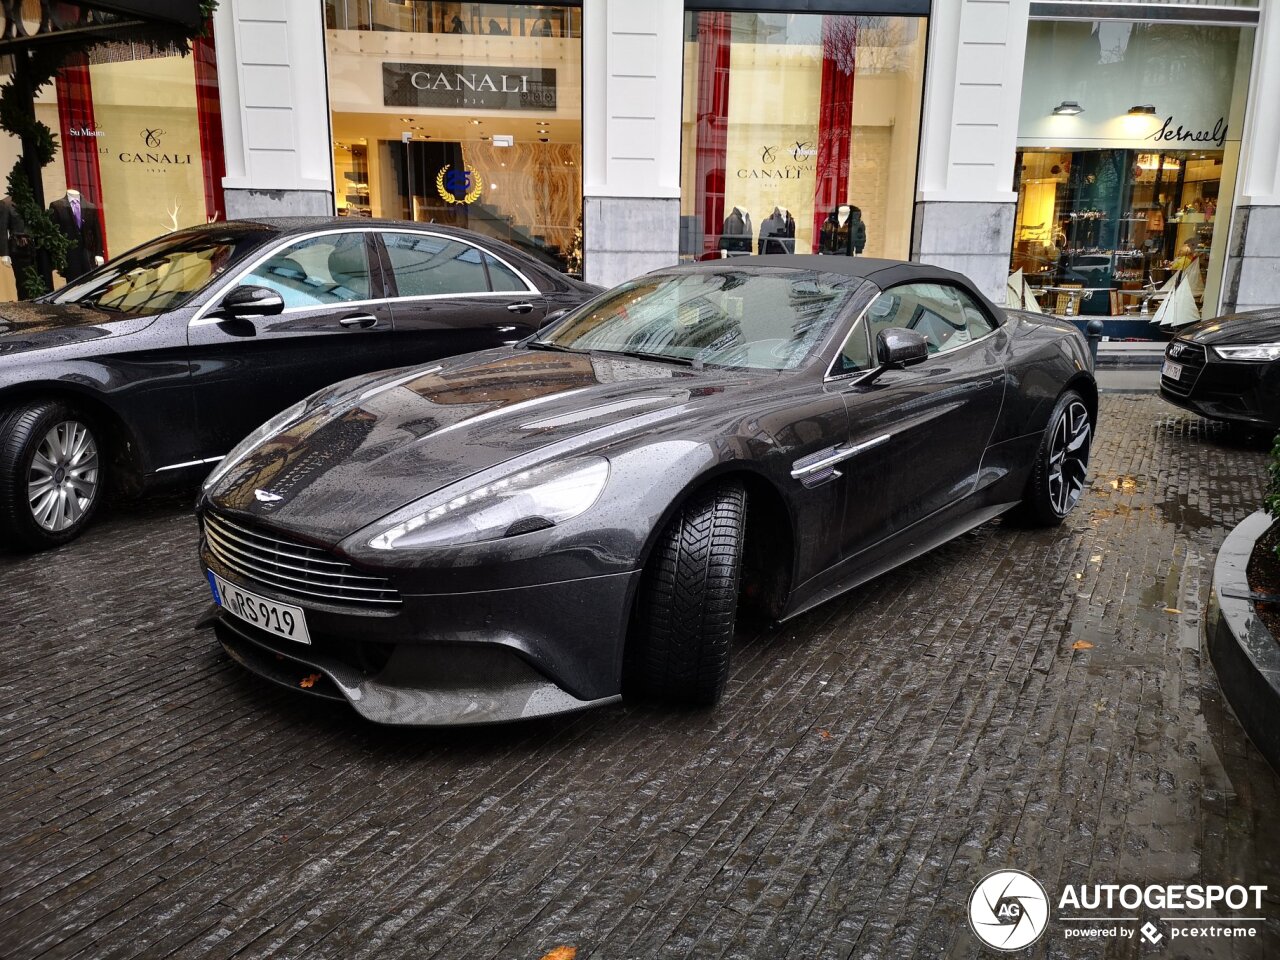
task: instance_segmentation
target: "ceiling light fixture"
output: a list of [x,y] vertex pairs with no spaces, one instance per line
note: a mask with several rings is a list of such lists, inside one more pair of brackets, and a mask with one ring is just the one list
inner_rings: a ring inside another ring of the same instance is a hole
[[1082,113],[1083,109],[1078,102],[1069,100],[1064,100],[1052,110],[1052,115],[1059,116],[1075,116]]
[[1135,105],[1128,109],[1128,115],[1137,116],[1155,116],[1156,112],[1155,106],[1147,103],[1142,105]]

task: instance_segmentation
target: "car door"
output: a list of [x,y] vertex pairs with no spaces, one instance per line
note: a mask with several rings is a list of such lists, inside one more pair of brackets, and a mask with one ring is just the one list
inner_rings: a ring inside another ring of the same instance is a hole
[[[883,291],[866,309],[833,366],[849,415],[849,435],[845,451],[854,451],[840,466],[845,486],[843,553],[848,558],[954,504],[975,489],[983,455],[999,414],[1006,378],[1004,362],[1008,338],[993,316],[961,287],[941,283],[909,283]],[[916,330],[927,338],[932,356],[921,364],[901,370],[891,370],[868,382],[864,372],[873,368],[875,335],[891,326]]]
[[[346,229],[310,235],[279,246],[263,256],[215,298],[210,308],[188,326],[188,341],[192,367],[192,382],[201,434],[212,445],[207,455],[220,455],[271,416],[314,391],[348,377],[398,365],[392,337],[392,322],[366,232]],[[263,286],[281,294],[285,308],[277,315],[247,319],[225,315],[216,308],[224,294],[241,285]]]
[[543,296],[516,268],[479,246],[454,237],[427,231],[380,231],[378,235],[390,290],[396,341],[410,362],[422,362],[511,343],[535,332],[547,309]]

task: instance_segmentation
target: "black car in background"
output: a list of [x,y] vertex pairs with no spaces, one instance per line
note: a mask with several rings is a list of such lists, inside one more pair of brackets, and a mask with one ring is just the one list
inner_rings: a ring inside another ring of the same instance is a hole
[[1210,419],[1270,430],[1280,429],[1280,311],[1269,310],[1232,315],[1209,320],[1184,328],[1167,347],[1161,373],[1160,393],[1166,401]]
[[37,301],[0,305],[0,546],[32,550],[66,542],[79,534],[100,503],[106,483],[137,491],[166,478],[196,478],[264,420],[317,389],[355,375],[515,342],[535,332],[549,314],[574,306],[599,292],[495,240],[439,225],[333,218],[298,218],[224,222],[180,231],[136,248],[89,275]]
[[633,692],[685,703],[713,704],[724,690],[739,599],[768,621],[791,618],[1008,510],[1042,526],[1060,524],[1084,493],[1098,393],[1084,337],[1067,321],[998,308],[959,275],[936,267],[859,257],[763,256],[713,261],[644,275],[585,305],[524,343],[347,381],[300,402],[254,432],[209,475],[199,502],[202,562],[215,603],[209,621],[229,654],[257,673],[295,689],[344,701],[370,720],[411,725],[494,722],[579,709]]

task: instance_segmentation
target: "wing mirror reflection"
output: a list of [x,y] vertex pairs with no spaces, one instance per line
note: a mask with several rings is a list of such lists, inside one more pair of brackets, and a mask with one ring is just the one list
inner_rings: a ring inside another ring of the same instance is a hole
[[547,314],[538,324],[538,330],[541,331],[546,329],[561,319],[569,313],[568,308],[557,310]]
[[230,291],[220,303],[219,310],[226,317],[242,318],[263,317],[281,314],[284,309],[284,301],[279,293],[269,288],[255,285],[239,285]]
[[904,328],[892,327],[880,331],[876,338],[876,353],[879,366],[857,382],[870,383],[889,370],[901,369],[918,364],[929,358],[929,344],[927,339],[918,332]]

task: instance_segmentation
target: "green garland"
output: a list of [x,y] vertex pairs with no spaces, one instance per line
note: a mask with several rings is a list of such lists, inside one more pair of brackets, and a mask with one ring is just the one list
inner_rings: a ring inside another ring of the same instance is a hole
[[[36,202],[34,189],[27,171],[25,151],[31,148],[37,166],[42,169],[54,160],[58,149],[57,138],[51,129],[37,119],[34,108],[34,96],[40,89],[53,81],[69,51],[55,47],[30,52],[29,67],[31,85],[30,100],[15,89],[16,70],[0,90],[0,129],[19,138],[24,151],[8,175],[7,183],[9,196],[27,228],[37,265],[25,267],[15,278],[20,299],[29,299],[47,292],[48,287],[38,265],[41,251],[47,256],[50,267],[60,272],[65,270],[70,241],[56,225],[48,212]],[[184,53],[189,51],[189,37],[176,35],[168,28],[159,28],[139,38],[157,48],[172,42]],[[201,0],[200,6],[206,26],[218,5],[217,0]],[[76,48],[79,53],[89,48],[83,44]]]

